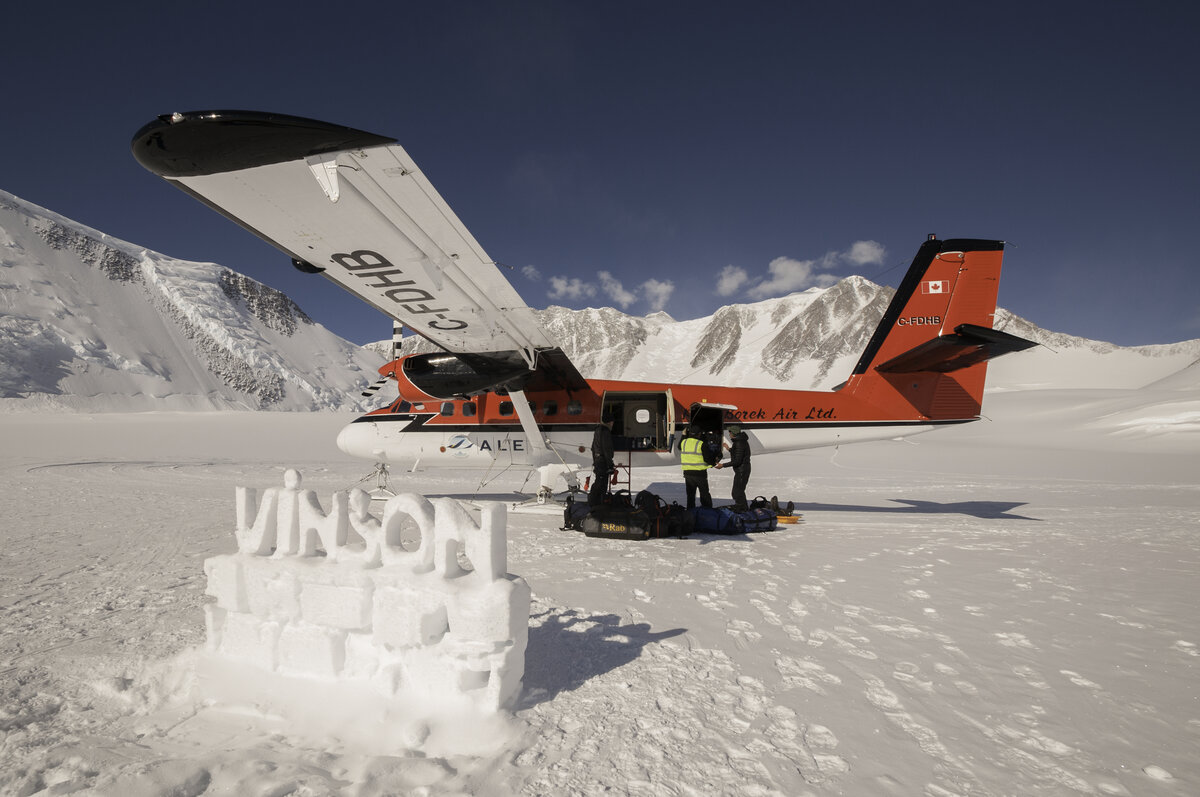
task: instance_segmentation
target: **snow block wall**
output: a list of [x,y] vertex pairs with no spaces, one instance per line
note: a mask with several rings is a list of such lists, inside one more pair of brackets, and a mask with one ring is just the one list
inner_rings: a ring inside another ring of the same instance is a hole
[[[507,573],[506,509],[502,503],[485,503],[479,523],[458,501],[402,494],[388,500],[379,519],[369,513],[370,497],[361,490],[334,493],[328,514],[321,508],[314,491],[302,489],[300,472],[287,470],[283,488],[265,489],[260,502],[255,489],[236,488],[236,554],[212,557],[205,562],[207,593],[217,599],[206,607],[208,651],[222,658],[248,663],[266,671],[318,681],[363,684],[384,697],[465,701],[476,709],[493,713],[512,704],[523,678],[531,593],[525,580]],[[402,525],[419,530],[420,544],[407,551],[400,543]]]

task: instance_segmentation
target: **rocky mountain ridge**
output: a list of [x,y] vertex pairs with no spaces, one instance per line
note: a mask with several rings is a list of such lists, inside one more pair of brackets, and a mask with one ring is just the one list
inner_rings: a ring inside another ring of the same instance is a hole
[[[65,409],[84,411],[174,409],[360,410],[380,403],[387,390],[364,403],[359,394],[391,356],[391,340],[360,348],[323,329],[284,294],[220,265],[177,260],[122,241],[0,192],[0,410]],[[554,305],[534,312],[585,377],[826,390],[847,378],[893,295],[894,290],[854,275],[830,286],[748,304],[731,304],[706,317],[678,322],[662,311],[640,318],[609,307],[575,310]],[[1175,390],[1200,387],[1200,339],[1158,346],[1124,347],[1049,331],[999,308],[995,327],[1041,343],[1040,347],[996,360],[989,369],[988,390],[1154,386]],[[434,350],[424,339],[408,337],[401,353]]]
[[[555,305],[535,312],[585,377],[642,381],[674,381],[698,384],[723,384],[796,389],[830,389],[847,378],[894,295],[894,289],[854,275],[826,289],[815,289],[749,304],[729,305],[704,318],[676,321],[659,312],[647,317],[630,316],[610,307],[575,310]],[[1200,339],[1156,346],[1128,347],[1052,332],[1001,308],[996,313],[995,327],[1042,344],[1037,348],[995,360],[989,368],[989,389],[1141,387],[1186,370],[1200,359]],[[433,351],[435,347],[417,336],[406,337],[400,353]],[[374,344],[381,354],[389,355],[391,341]],[[1167,383],[1189,383],[1184,376]]]
[[343,340],[316,323],[285,294],[217,264],[182,261],[123,242],[0,191],[0,292],[4,314],[0,316],[0,401],[5,409],[69,409],[87,411],[150,409],[249,409],[298,410],[361,409],[360,390],[374,379],[379,356]]

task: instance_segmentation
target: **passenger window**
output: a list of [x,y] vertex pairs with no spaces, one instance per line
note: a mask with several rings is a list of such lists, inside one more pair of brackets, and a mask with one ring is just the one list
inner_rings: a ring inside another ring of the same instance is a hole
[[499,414],[502,416],[512,416],[514,409],[511,401],[504,401],[499,404]]
[[442,402],[441,408],[440,415],[445,416],[454,416],[454,406],[453,402]]
[[567,415],[578,415],[582,414],[582,403],[578,400],[571,400],[567,406]]
[[557,402],[553,400],[548,400],[544,402],[544,407],[543,412],[545,416],[553,416],[557,414]]
[[468,402],[463,404],[462,408],[464,417],[474,417],[477,411],[476,404],[472,402]]

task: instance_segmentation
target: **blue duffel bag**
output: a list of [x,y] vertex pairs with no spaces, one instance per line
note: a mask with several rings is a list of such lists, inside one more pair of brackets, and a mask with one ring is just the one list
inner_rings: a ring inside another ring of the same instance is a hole
[[771,531],[777,529],[778,523],[776,514],[770,508],[751,508],[744,511],[735,513],[742,517],[744,532],[752,532]]
[[692,531],[700,533],[737,535],[745,533],[744,519],[730,507],[711,508],[703,507],[697,507],[692,510],[694,519]]
[[697,507],[693,510],[694,518],[694,531],[703,533],[736,535],[757,532],[771,531],[777,529],[777,518],[770,509],[751,509],[739,511],[730,506],[714,508]]

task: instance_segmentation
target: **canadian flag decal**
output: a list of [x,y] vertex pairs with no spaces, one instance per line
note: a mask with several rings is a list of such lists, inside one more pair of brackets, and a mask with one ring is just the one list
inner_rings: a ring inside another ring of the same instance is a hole
[[921,285],[921,292],[924,294],[943,294],[949,292],[949,280],[936,280],[934,281],[924,281]]

